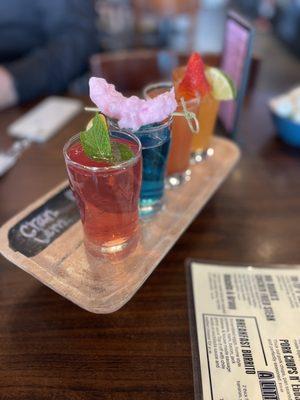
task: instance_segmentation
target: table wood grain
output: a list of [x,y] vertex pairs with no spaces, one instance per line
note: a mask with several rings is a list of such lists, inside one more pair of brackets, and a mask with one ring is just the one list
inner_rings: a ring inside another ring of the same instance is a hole
[[[193,383],[184,262],[187,257],[233,263],[275,263],[300,264],[299,242],[300,238],[300,152],[285,145],[276,137],[265,102],[274,94],[289,88],[299,76],[299,62],[288,56],[283,49],[278,60],[272,67],[270,59],[263,65],[257,86],[245,105],[239,129],[239,139],[243,155],[238,166],[132,300],[121,311],[107,315],[95,315],[80,309],[0,257],[0,400],[48,400],[53,399],[96,400],[193,400]],[[81,113],[55,137],[45,144],[32,146],[23,155],[16,166],[0,180],[0,220],[1,224],[66,178],[61,148],[64,142],[87,122],[89,115]],[[7,146],[10,142],[6,135],[7,125],[24,112],[29,106],[13,108],[0,114],[0,146]],[[274,70],[281,79],[274,79]]]

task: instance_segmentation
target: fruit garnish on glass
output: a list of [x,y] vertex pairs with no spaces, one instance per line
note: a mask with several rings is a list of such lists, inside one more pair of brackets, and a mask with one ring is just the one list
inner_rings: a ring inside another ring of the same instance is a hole
[[170,117],[177,107],[174,90],[174,88],[152,99],[145,100],[136,96],[126,97],[121,93],[116,90],[114,85],[108,83],[105,79],[101,78],[92,77],[89,82],[90,92],[90,97],[100,112],[110,119],[117,121],[119,128],[124,129],[128,129],[132,131],[136,131],[143,126],[155,123],[159,123]]
[[203,97],[210,92],[211,88],[205,74],[205,67],[203,61],[198,53],[193,53],[190,57],[187,65],[184,71],[182,69],[183,77],[178,86],[176,92],[176,94],[179,99],[182,97],[186,100],[192,99],[200,95]]
[[179,99],[182,97],[186,100],[194,98],[198,96],[204,97],[210,93],[216,100],[222,101],[235,99],[236,95],[236,89],[234,84],[230,77],[218,68],[205,65],[199,53],[194,52],[190,57],[186,67],[177,68],[173,73],[173,79],[178,83],[175,85],[176,93],[176,98]]
[[217,100],[221,101],[228,100],[233,100],[236,96],[236,89],[234,84],[230,77],[218,68],[205,65],[199,53],[193,53],[190,57],[186,66],[177,68],[173,72],[173,80],[178,83],[175,86],[177,99],[184,97],[185,101],[191,99],[197,96],[203,97],[210,93]]
[[173,80],[175,89],[176,99],[185,102],[189,107],[193,107],[193,110],[196,114],[200,128],[198,135],[193,135],[192,142],[192,162],[199,162],[203,160],[209,155],[213,154],[213,150],[210,146],[213,133],[219,108],[219,101],[232,100],[236,97],[236,91],[232,80],[223,72],[219,69],[214,67],[206,66],[203,61],[199,53],[194,52],[190,57],[186,66],[176,68],[173,72]]
[[205,70],[205,74],[207,79],[211,86],[212,90],[212,94],[215,99],[220,101],[224,101],[233,100],[236,98],[237,92],[235,85],[230,77],[223,71],[215,67],[206,66]]

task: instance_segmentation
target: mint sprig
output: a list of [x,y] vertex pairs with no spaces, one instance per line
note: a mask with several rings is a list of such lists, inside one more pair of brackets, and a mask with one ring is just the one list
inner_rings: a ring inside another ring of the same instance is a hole
[[97,113],[94,117],[92,121],[92,126],[88,129],[80,133],[80,141],[83,148],[85,154],[90,158],[97,161],[108,161],[114,163],[118,163],[124,161],[130,160],[135,155],[132,151],[126,144],[117,142],[115,141],[111,141],[108,127],[104,116]]
[[112,147],[113,159],[117,161],[116,162],[122,161],[126,161],[131,159],[134,155],[132,151],[127,145],[122,143],[112,142]]
[[112,150],[110,141],[108,128],[106,123],[102,116],[96,114],[92,121],[92,126],[88,129],[80,133],[80,141],[83,148],[84,152],[89,158],[97,160],[111,160],[112,156]]

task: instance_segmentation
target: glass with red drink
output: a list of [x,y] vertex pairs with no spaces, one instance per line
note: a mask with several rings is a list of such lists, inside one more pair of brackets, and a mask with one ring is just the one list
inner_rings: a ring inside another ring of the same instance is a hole
[[127,145],[134,155],[129,160],[116,163],[94,160],[86,155],[80,142],[80,138],[77,134],[64,145],[64,155],[71,188],[76,199],[80,211],[81,219],[83,225],[85,246],[88,252],[95,256],[114,253],[125,249],[135,240],[138,234],[138,221],[139,217],[138,208],[141,180],[142,167],[141,158],[141,143],[132,133],[120,131],[111,131],[110,136],[111,142]]

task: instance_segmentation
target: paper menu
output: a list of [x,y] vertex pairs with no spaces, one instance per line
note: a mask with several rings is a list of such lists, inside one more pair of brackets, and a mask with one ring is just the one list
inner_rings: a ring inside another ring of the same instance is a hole
[[202,382],[199,397],[202,391],[203,400],[254,400],[258,399],[269,400],[300,400],[300,269],[244,268],[203,264],[192,261],[190,268],[192,298],[195,321],[196,343],[194,347],[195,365],[195,382]]

